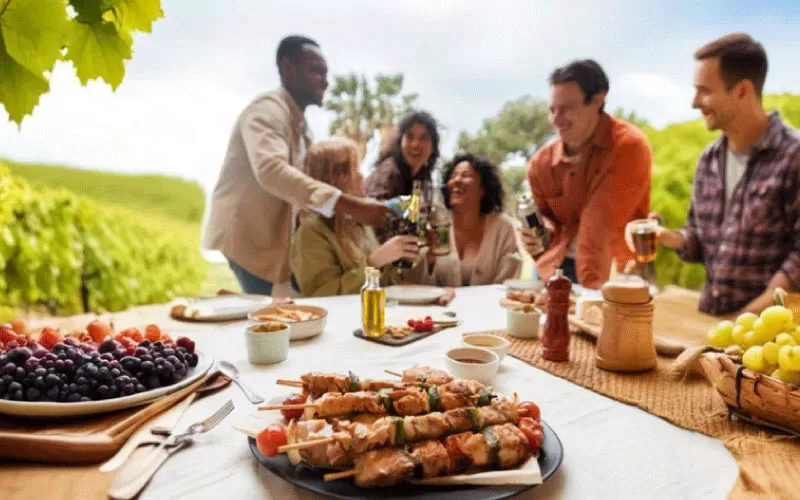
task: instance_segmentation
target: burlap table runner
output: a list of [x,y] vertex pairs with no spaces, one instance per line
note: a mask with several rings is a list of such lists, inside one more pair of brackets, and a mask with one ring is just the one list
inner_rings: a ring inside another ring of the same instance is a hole
[[633,405],[683,428],[695,431],[721,440],[739,463],[739,476],[729,498],[798,498],[800,494],[800,442],[763,430],[749,424],[730,420],[726,406],[713,388],[702,377],[690,377],[682,381],[676,381],[669,376],[672,359],[660,358],[657,368],[648,372],[636,374],[620,374],[601,370],[595,366],[595,343],[578,333],[573,333],[570,346],[570,362],[556,363],[542,359],[538,349],[540,341],[516,339],[499,330],[491,333],[505,337],[512,342],[509,354],[525,362],[598,393],[627,404]]

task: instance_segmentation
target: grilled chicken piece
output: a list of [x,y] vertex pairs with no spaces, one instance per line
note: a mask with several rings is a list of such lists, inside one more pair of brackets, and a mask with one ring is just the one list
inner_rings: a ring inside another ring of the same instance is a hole
[[369,450],[395,445],[397,428],[396,425],[397,417],[383,417],[374,422],[371,426],[361,426],[353,434],[353,448],[358,454]]
[[416,444],[411,447],[411,455],[422,468],[422,474],[424,478],[442,476],[448,474],[451,470],[452,464],[446,448],[442,442],[434,440],[430,440]]
[[335,438],[334,442],[301,450],[300,453],[304,460],[311,465],[322,467],[333,467],[346,466],[353,463],[351,448],[352,435],[345,430],[341,430],[323,420],[313,420],[304,422],[297,422],[296,427],[296,442],[310,441],[330,437]]
[[449,375],[446,371],[425,366],[415,365],[403,371],[403,382],[408,384],[425,383],[431,385],[443,385],[453,380],[453,377]]
[[349,377],[335,374],[331,374],[316,372],[311,372],[301,376],[301,380],[309,393],[313,398],[319,398],[324,394],[330,392],[336,392],[340,393],[347,392],[350,386],[350,381]]
[[516,424],[519,422],[519,416],[517,411],[512,402],[508,400],[500,399],[502,400],[495,400],[491,405],[483,407],[479,409],[479,426],[482,428],[494,425],[504,424],[510,422]]
[[487,388],[485,385],[475,380],[456,379],[438,388],[440,393],[448,392],[467,395],[474,395],[479,393],[483,389]]
[[450,432],[454,434],[471,431],[473,428],[473,422],[469,416],[467,408],[460,408],[449,411],[445,413],[445,418],[450,429]]
[[410,480],[413,476],[416,464],[410,455],[403,450],[391,449],[381,449],[358,455],[355,460],[355,467],[358,472],[355,477],[355,484],[360,487],[384,487],[396,485]]
[[450,392],[439,392],[440,402],[441,409],[445,411],[465,407],[472,406],[473,402],[469,395]]
[[427,393],[419,389],[413,388],[394,390],[388,393],[392,401],[392,405],[396,414],[405,416],[426,414],[430,412],[429,399]]
[[344,415],[351,413],[362,413],[385,414],[386,410],[380,403],[378,399],[374,393],[364,392],[344,393],[346,394],[328,393],[325,394],[314,402],[316,406],[315,413],[318,417],[323,418],[335,416]]
[[501,469],[506,469],[514,467],[520,463],[527,455],[529,447],[528,440],[519,428],[512,424],[509,423],[490,427],[490,429],[497,436],[499,443],[499,450],[497,460],[497,467]]
[[414,442],[440,438],[450,433],[451,431],[445,414],[436,412],[416,417],[406,417],[404,420],[404,428],[405,440],[408,442]]

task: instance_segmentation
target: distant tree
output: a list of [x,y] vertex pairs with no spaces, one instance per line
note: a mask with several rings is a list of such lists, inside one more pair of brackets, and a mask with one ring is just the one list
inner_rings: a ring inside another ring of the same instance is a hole
[[637,115],[635,111],[631,111],[627,112],[622,107],[618,107],[613,113],[613,116],[623,120],[634,125],[643,130],[650,126],[649,122],[645,119]]
[[393,135],[396,123],[400,117],[413,107],[418,97],[416,93],[402,94],[404,77],[402,73],[391,75],[376,75],[373,82],[369,82],[365,75],[357,76],[354,72],[347,75],[335,75],[330,97],[326,103],[326,109],[333,112],[335,116],[330,126],[330,133],[347,137],[355,141],[359,149],[360,158],[364,157],[366,146],[376,130],[380,131],[383,147]]
[[483,156],[499,164],[506,160],[509,155],[518,154],[527,157],[537,148],[546,143],[553,133],[552,127],[549,121],[549,106],[547,102],[530,96],[525,96],[506,103],[495,117],[485,119],[480,129],[473,136],[466,132],[461,132],[458,142],[459,149]]

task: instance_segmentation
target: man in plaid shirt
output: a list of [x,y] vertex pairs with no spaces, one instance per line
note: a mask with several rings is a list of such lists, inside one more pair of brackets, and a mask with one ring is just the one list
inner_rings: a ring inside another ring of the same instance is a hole
[[[800,287],[800,133],[786,126],[776,111],[767,114],[762,106],[761,97],[768,66],[766,54],[761,44],[744,34],[731,34],[705,45],[695,53],[697,64],[693,107],[700,110],[709,130],[722,130],[722,136],[705,150],[699,161],[686,226],[680,230],[660,228],[657,234],[662,244],[678,251],[684,261],[704,263],[707,275],[699,306],[701,312],[724,316],[748,312],[757,313],[772,304],[772,293],[777,286],[791,291]],[[625,238],[632,247],[629,228]]]

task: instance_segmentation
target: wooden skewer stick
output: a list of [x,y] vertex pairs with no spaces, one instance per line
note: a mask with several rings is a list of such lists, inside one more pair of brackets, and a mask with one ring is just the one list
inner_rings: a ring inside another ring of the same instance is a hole
[[385,368],[384,372],[391,375],[402,378],[403,376],[402,374],[397,372],[386,369]]
[[303,385],[302,381],[294,380],[278,379],[276,382],[277,385],[289,386],[294,387],[302,387]]
[[324,474],[323,478],[325,482],[331,481],[343,478],[352,477],[357,475],[358,471],[356,469],[352,469],[346,471],[334,473]]
[[336,441],[332,436],[327,438],[317,439],[313,440],[305,441],[297,443],[284,445],[278,448],[278,453],[284,453],[288,451],[305,449],[315,447],[315,446],[327,444]]
[[288,404],[286,405],[267,405],[258,407],[258,410],[266,411],[273,410],[292,410],[309,408],[313,408],[317,406],[316,404]]

